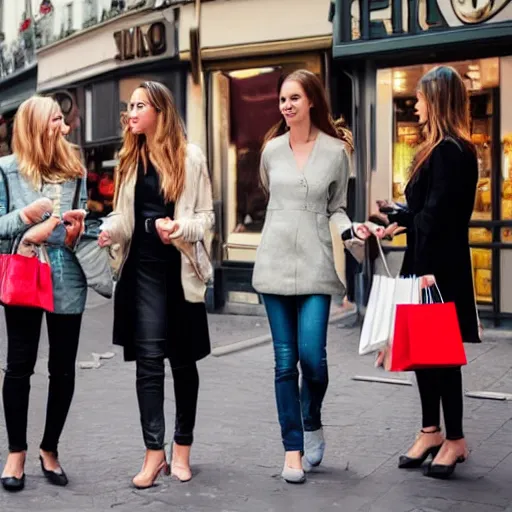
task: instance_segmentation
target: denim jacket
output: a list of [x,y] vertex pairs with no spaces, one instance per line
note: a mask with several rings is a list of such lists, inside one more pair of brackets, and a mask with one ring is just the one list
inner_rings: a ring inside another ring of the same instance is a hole
[[[87,292],[87,285],[85,276],[73,252],[64,245],[65,233],[65,227],[61,224],[56,227],[47,243],[47,250],[51,264],[55,314],[79,314],[84,311]],[[27,227],[20,217],[20,210],[39,198],[44,197],[43,193],[37,189],[22,176],[18,173],[18,163],[14,154],[0,158],[0,166],[3,170],[8,183],[3,183],[3,177],[0,173],[0,253],[8,253],[11,249],[13,240],[24,231]],[[58,205],[59,215],[74,208],[73,202],[76,194],[77,180],[71,180],[61,184],[58,189],[58,194],[53,206]],[[78,208],[86,208],[87,199],[86,178],[82,180]]]

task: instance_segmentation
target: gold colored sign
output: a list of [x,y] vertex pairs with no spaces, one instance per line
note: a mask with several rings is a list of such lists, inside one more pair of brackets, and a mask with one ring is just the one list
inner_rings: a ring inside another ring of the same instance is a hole
[[122,61],[151,56],[156,56],[165,53],[167,48],[166,39],[166,28],[164,22],[156,22],[149,25],[138,26],[118,31],[114,33],[114,37],[118,53],[115,58]]
[[484,22],[490,19],[507,5],[512,0],[451,0],[453,9],[458,18],[464,23],[469,24],[476,24]]

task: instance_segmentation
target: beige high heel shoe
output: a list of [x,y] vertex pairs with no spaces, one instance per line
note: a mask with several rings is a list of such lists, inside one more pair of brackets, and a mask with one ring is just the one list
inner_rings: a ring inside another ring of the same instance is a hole
[[[174,453],[176,445],[177,444],[173,443],[173,454],[171,457],[171,477],[183,483],[192,480],[192,474],[191,469],[189,464],[187,465],[175,462],[174,457]],[[180,447],[183,448],[188,448],[190,451],[190,447]]]
[[[167,477],[170,473],[170,467],[165,456],[165,452],[162,450],[146,450],[146,453],[141,471],[133,478],[132,482],[135,488],[140,489],[146,489],[152,487],[162,470]],[[161,452],[162,456],[159,463],[158,463],[152,468],[148,468],[149,463],[149,459],[156,459],[157,455],[157,452]]]

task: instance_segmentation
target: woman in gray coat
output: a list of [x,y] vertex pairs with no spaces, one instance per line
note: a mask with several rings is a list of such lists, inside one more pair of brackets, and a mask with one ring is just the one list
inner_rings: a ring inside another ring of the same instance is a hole
[[[287,482],[300,483],[305,481],[304,469],[319,465],[322,459],[325,445],[321,419],[321,407],[328,383],[326,352],[327,328],[332,295],[344,295],[346,289],[336,274],[329,221],[334,223],[337,234],[345,239],[353,237],[352,224],[345,211],[350,167],[346,141],[341,140],[330,116],[323,86],[315,74],[305,70],[297,70],[283,79],[279,87],[279,103],[282,119],[268,134],[261,159],[261,178],[269,199],[261,243],[258,249],[253,277],[253,286],[263,297],[271,328],[275,355],[275,388],[278,414],[286,457],[282,476]],[[368,233],[363,225],[354,229],[363,239]],[[299,390],[297,362],[302,370],[302,389]]]

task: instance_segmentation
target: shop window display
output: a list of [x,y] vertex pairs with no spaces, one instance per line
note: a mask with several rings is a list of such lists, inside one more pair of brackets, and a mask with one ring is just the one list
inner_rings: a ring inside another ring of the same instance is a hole
[[[507,133],[504,137],[502,142],[503,146],[503,163],[502,172],[503,176],[502,189],[502,201],[501,214],[503,220],[512,220],[512,133]],[[504,227],[502,229],[501,238],[502,242],[512,243],[512,227]]]
[[254,71],[254,76],[244,76],[243,72],[235,72],[230,75],[230,113],[231,141],[236,147],[236,226],[234,232],[238,233],[247,232],[261,232],[264,221],[267,201],[264,193],[259,185],[260,152],[265,135],[272,125],[279,121],[277,86],[281,72],[268,69]]
[[118,155],[117,153],[118,149],[117,145],[110,145],[102,147],[86,150],[86,160],[88,171],[87,183],[88,199],[87,205],[92,218],[101,218],[109,214],[113,210],[114,188],[114,169],[117,164]]
[[13,117],[8,117],[0,116],[0,157],[5,156],[11,154],[11,144],[13,121]]

